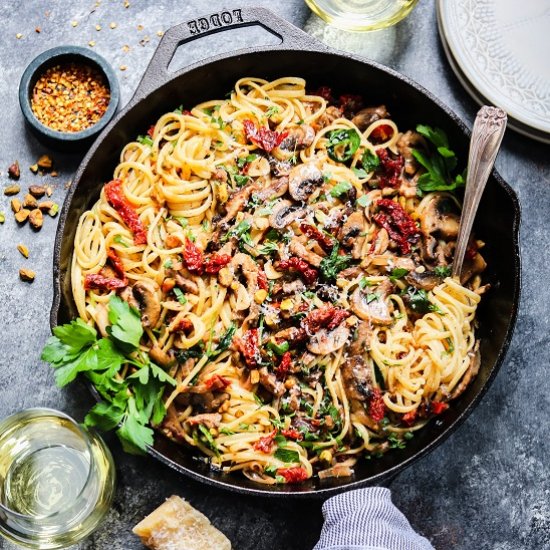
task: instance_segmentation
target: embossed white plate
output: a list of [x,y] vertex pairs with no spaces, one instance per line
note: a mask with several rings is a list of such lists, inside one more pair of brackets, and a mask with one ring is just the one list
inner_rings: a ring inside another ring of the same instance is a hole
[[509,116],[509,126],[524,134],[550,144],[550,0],[438,0],[438,21],[441,38],[450,63],[462,84],[478,103],[491,103],[505,110]]

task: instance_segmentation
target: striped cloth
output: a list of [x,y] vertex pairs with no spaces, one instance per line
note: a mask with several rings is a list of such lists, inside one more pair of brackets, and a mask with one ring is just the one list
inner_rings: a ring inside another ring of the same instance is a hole
[[429,541],[415,532],[406,518],[392,503],[390,490],[382,487],[373,487],[351,491],[338,495],[327,500],[323,506],[324,523],[320,538],[313,550],[435,550]]

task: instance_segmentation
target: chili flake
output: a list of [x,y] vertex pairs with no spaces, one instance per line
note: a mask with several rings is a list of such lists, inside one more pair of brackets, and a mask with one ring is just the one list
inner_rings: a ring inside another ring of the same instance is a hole
[[79,132],[97,123],[106,112],[110,99],[110,90],[105,78],[100,71],[92,67],[74,63],[69,63],[48,68],[39,78],[34,87],[31,100],[31,106],[34,114],[41,123],[54,130],[62,132]]

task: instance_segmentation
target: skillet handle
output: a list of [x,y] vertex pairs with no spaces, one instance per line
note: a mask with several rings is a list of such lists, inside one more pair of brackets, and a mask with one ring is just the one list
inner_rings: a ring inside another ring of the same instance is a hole
[[313,49],[323,51],[328,49],[325,45],[279,16],[267,9],[258,7],[237,9],[228,9],[182,23],[168,29],[163,36],[130,102],[132,104],[136,103],[170,78],[171,74],[168,70],[169,65],[176,51],[181,45],[206,36],[232,29],[250,26],[258,25],[279,38],[286,47],[294,49]]

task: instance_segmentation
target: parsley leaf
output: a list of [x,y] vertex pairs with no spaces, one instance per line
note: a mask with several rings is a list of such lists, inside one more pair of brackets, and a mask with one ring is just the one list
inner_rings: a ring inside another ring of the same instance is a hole
[[368,206],[371,202],[371,201],[370,197],[366,194],[365,194],[360,197],[356,201],[359,206],[364,207]]
[[288,450],[288,449],[279,448],[274,452],[274,457],[286,463],[300,463],[299,454],[297,451]]
[[180,288],[174,286],[173,290],[174,294],[176,297],[179,303],[183,305],[187,303],[187,299],[183,292],[182,292]]
[[352,186],[349,182],[345,181],[341,181],[332,188],[329,193],[333,198],[337,198],[347,193],[352,187]]
[[394,268],[391,273],[390,278],[391,281],[393,282],[399,279],[400,279],[409,273],[409,270],[408,270],[404,268]]
[[339,246],[337,242],[333,247],[330,255],[323,258],[319,266],[320,272],[323,278],[328,281],[335,280],[339,272],[348,267],[352,260],[352,255],[339,255]]
[[137,137],[137,141],[141,144],[146,145],[150,147],[152,147],[154,142],[153,141],[151,137],[147,135],[140,135],[138,136]]
[[270,255],[279,251],[278,244],[272,241],[267,241],[263,246],[258,249],[259,254],[262,255]]
[[327,137],[328,138],[327,149],[328,156],[333,160],[337,162],[344,162],[350,159],[355,153],[359,147],[361,142],[361,138],[357,131],[353,129],[339,129],[328,132]]
[[451,274],[451,267],[449,266],[438,266],[434,268],[434,273],[437,277],[444,278],[449,277]]
[[228,349],[232,341],[237,328],[236,324],[231,322],[231,324],[224,334],[222,336],[219,341],[217,348],[207,353],[210,358],[214,358],[221,354],[224,351]]
[[369,149],[365,149],[361,161],[363,169],[368,173],[374,171],[380,164],[379,156]]
[[126,302],[117,296],[113,296],[110,300],[109,305],[109,320],[112,326],[108,330],[111,337],[123,348],[129,348],[130,351],[137,348],[143,333],[140,314]]
[[[108,315],[111,325],[107,327],[109,338],[99,338],[96,330],[79,319],[54,329],[54,334],[47,342],[40,357],[50,363],[55,370],[57,385],[64,386],[73,380],[79,373],[83,373],[94,385],[104,400],[93,407],[85,418],[85,424],[107,430],[120,426],[117,433],[125,450],[131,453],[144,452],[153,442],[153,431],[149,425],[158,425],[166,414],[162,399],[166,385],[175,385],[176,381],[159,366],[151,362],[147,356],[137,349],[143,332],[139,313],[116,295],[110,298]],[[117,376],[125,364],[135,371],[123,379]]]
[[419,164],[425,168],[426,172],[419,177],[417,181],[418,190],[422,193],[426,193],[434,191],[450,191],[464,185],[464,175],[458,174],[453,179],[451,172],[456,168],[457,160],[454,152],[450,149],[447,136],[443,130],[425,125],[417,125],[416,131],[423,136],[435,146],[435,151],[430,154],[426,154],[417,149],[412,150],[412,154]]

